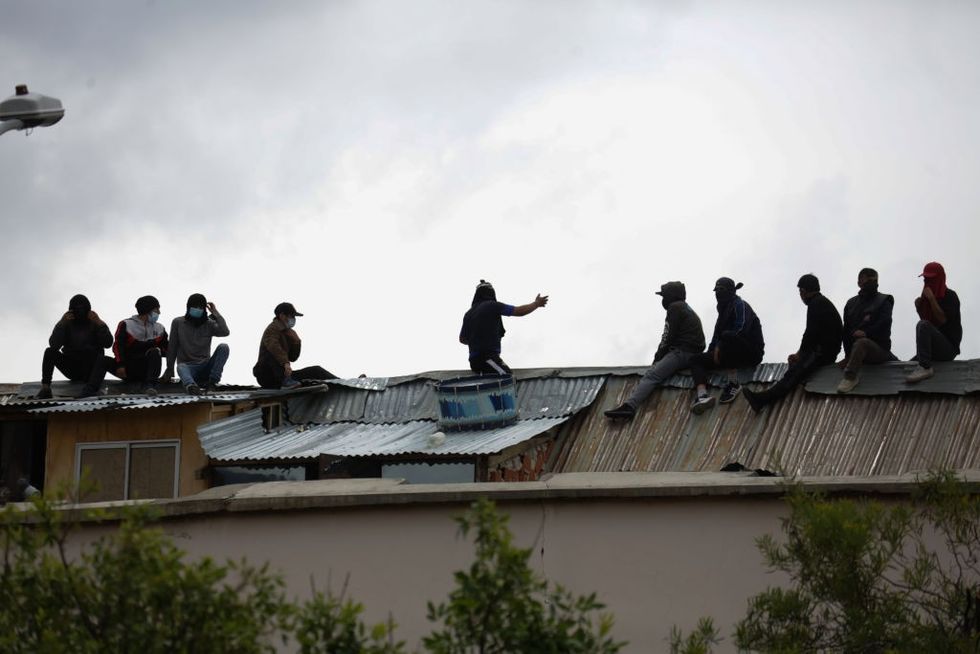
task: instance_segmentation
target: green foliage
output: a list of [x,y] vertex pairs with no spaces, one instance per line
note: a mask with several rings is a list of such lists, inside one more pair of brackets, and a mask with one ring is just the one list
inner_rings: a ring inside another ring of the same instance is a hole
[[481,500],[457,520],[462,537],[473,535],[476,552],[475,560],[468,570],[455,573],[456,586],[445,603],[428,605],[428,618],[443,625],[423,640],[427,650],[436,654],[502,654],[506,653],[597,654],[618,652],[623,645],[611,638],[612,617],[600,614],[594,622],[593,615],[604,607],[593,594],[576,597],[559,586],[552,588],[532,571],[529,565],[531,550],[516,547],[507,524],[508,518],[497,511],[492,502]]
[[720,642],[717,630],[711,618],[701,618],[695,630],[685,637],[679,628],[675,626],[671,628],[670,645],[670,654],[709,654],[712,650],[712,646]]
[[757,541],[769,568],[789,575],[791,588],[772,588],[750,599],[748,614],[736,627],[736,644],[744,650],[771,652],[980,652],[980,498],[950,473],[934,473],[921,483],[912,504],[884,505],[877,501],[831,500],[796,489],[789,495],[790,516],[781,522],[785,543],[766,535]]
[[394,624],[391,620],[368,629],[360,619],[363,608],[362,604],[344,598],[344,591],[339,597],[313,589],[313,597],[297,609],[293,617],[292,630],[303,654],[400,654],[404,652],[404,643],[393,641]]

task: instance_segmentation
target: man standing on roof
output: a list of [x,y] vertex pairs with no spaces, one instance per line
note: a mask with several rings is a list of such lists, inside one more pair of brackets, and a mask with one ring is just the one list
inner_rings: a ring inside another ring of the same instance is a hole
[[859,272],[858,279],[859,293],[845,304],[843,319],[843,345],[845,357],[840,364],[844,369],[844,376],[837,388],[837,393],[849,393],[859,384],[859,372],[863,364],[877,364],[897,360],[890,350],[891,344],[890,335],[894,299],[891,295],[883,294],[878,291],[878,274],[874,269],[864,268]]
[[704,351],[705,339],[701,321],[695,312],[686,302],[686,288],[681,281],[673,281],[663,284],[657,294],[662,296],[661,304],[666,311],[666,320],[660,344],[655,354],[652,366],[648,369],[628,399],[618,407],[604,412],[608,418],[632,420],[638,407],[648,398],[652,391],[679,370],[687,368],[692,357]]
[[952,361],[959,353],[959,347],[962,337],[962,329],[960,315],[960,304],[957,293],[946,286],[946,276],[943,266],[937,262],[931,262],[926,264],[920,277],[924,277],[924,285],[921,295],[915,299],[915,306],[920,319],[916,327],[916,360],[919,365],[906,379],[906,383],[916,383],[932,377],[934,373],[932,366],[933,361]]
[[54,328],[49,339],[49,346],[43,353],[41,387],[36,397],[40,399],[52,398],[51,384],[55,366],[70,380],[86,382],[79,397],[98,395],[107,370],[106,360],[113,361],[104,355],[104,349],[112,345],[112,335],[107,326],[93,310],[86,296],[78,294],[70,298],[68,310]]
[[501,316],[524,316],[547,304],[548,296],[537,295],[534,301],[524,305],[514,306],[498,302],[492,285],[482,279],[475,291],[470,309],[465,313],[459,337],[459,342],[469,347],[469,360],[471,371],[480,374],[510,374],[511,370],[501,359],[501,340],[505,333]]
[[113,346],[113,352],[115,356],[115,375],[122,379],[141,383],[141,392],[151,396],[157,395],[156,384],[160,376],[162,357],[166,355],[168,344],[168,336],[165,328],[158,322],[160,315],[160,304],[156,298],[148,295],[139,298],[136,303],[137,314],[118,323]]
[[290,302],[282,302],[274,308],[275,317],[264,331],[260,344],[257,362],[253,368],[253,374],[262,388],[271,389],[291,389],[300,386],[303,380],[328,380],[338,378],[320,366],[312,366],[296,370],[292,369],[291,364],[299,358],[301,347],[301,340],[295,330],[296,318],[305,315],[298,312]]
[[224,337],[231,334],[226,322],[213,303],[208,302],[203,294],[195,293],[188,297],[185,316],[178,316],[172,322],[170,333],[170,342],[167,354],[167,366],[162,379],[168,383],[173,376],[175,363],[177,374],[187,393],[200,396],[203,386],[206,392],[212,391],[220,381],[230,351],[228,345],[224,343],[218,345],[211,354],[211,341],[213,337]]
[[762,360],[764,353],[764,340],[760,321],[750,305],[735,293],[744,285],[726,277],[717,279],[714,289],[717,305],[718,316],[707,352],[692,357],[690,364],[697,395],[690,409],[696,414],[700,414],[715,405],[715,398],[707,392],[708,370],[718,368],[729,368],[727,383],[718,399],[719,403],[731,403],[741,391],[736,368],[757,366]]
[[779,401],[788,394],[799,384],[807,379],[818,367],[834,363],[841,349],[842,337],[842,320],[840,314],[831,301],[820,293],[820,286],[818,278],[811,274],[804,274],[798,281],[799,297],[807,307],[806,327],[798,351],[788,356],[789,367],[781,379],[765,391],[755,392],[744,388],[743,394],[755,413],[760,411],[765,405]]

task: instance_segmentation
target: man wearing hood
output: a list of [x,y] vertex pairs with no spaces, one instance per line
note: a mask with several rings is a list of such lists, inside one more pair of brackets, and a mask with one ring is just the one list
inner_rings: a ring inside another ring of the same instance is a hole
[[878,291],[878,274],[874,269],[864,268],[859,272],[858,279],[859,293],[845,304],[843,319],[843,346],[846,358],[840,364],[844,369],[844,375],[837,388],[838,393],[849,393],[858,385],[860,368],[864,363],[877,364],[897,360],[890,350],[891,345],[890,334],[894,299],[891,295],[883,294]]
[[700,414],[715,405],[715,398],[707,392],[708,369],[725,368],[729,370],[727,383],[718,399],[719,403],[731,403],[742,390],[737,377],[737,368],[758,366],[764,355],[764,340],[760,321],[750,305],[736,294],[743,284],[734,282],[731,278],[723,277],[717,280],[714,289],[716,298],[718,315],[708,351],[692,358],[691,369],[697,396],[690,409],[696,414]]
[[662,296],[661,304],[666,311],[665,325],[660,343],[654,357],[652,366],[648,369],[628,399],[618,407],[604,412],[608,418],[631,420],[635,415],[637,409],[656,388],[679,370],[687,368],[692,357],[704,351],[705,339],[701,321],[695,312],[686,302],[686,287],[681,281],[671,281],[661,285],[661,290],[655,293]]
[[497,301],[494,288],[489,282],[481,280],[474,293],[470,309],[465,313],[459,337],[459,342],[469,347],[469,360],[471,371],[480,374],[510,374],[511,370],[501,359],[501,340],[505,333],[501,316],[524,316],[547,304],[548,296],[537,295],[533,302],[518,306],[509,305]]
[[907,383],[917,383],[933,376],[932,362],[937,361],[952,361],[959,353],[959,347],[962,337],[962,329],[960,315],[960,302],[957,294],[946,286],[946,276],[943,266],[937,262],[931,262],[926,264],[920,277],[924,279],[923,289],[920,296],[915,299],[915,307],[920,318],[916,328],[916,354],[917,368],[905,378]]
[[98,395],[105,376],[107,367],[104,349],[112,345],[112,336],[107,326],[92,309],[86,296],[79,294],[70,298],[68,310],[55,326],[49,339],[49,346],[43,353],[41,387],[37,395],[38,400],[52,398],[51,384],[55,366],[71,381],[85,381],[80,397]]
[[295,330],[296,318],[304,316],[289,302],[282,302],[274,308],[274,318],[264,331],[261,339],[257,363],[253,367],[253,373],[262,389],[292,389],[300,386],[303,381],[319,381],[338,378],[320,366],[309,366],[301,369],[293,370],[292,363],[299,359],[301,348],[301,339]]
[[806,327],[798,351],[788,356],[788,370],[780,380],[765,391],[755,392],[744,388],[743,394],[753,410],[758,413],[765,405],[778,401],[787,395],[799,384],[806,380],[818,367],[834,363],[841,349],[842,337],[842,320],[840,314],[830,300],[821,294],[819,280],[814,274],[804,274],[798,281],[799,297],[807,307]]
[[141,392],[151,396],[157,395],[156,384],[160,376],[162,357],[166,354],[168,347],[168,336],[165,328],[158,322],[160,315],[160,304],[156,298],[148,295],[139,298],[135,305],[137,314],[120,322],[117,327],[113,347],[115,358],[115,375],[122,379],[141,383]]
[[172,322],[167,357],[167,366],[162,379],[168,383],[173,376],[175,363],[177,374],[188,395],[200,395],[203,389],[207,392],[212,391],[220,381],[230,350],[227,344],[219,344],[211,354],[211,341],[213,337],[224,337],[231,334],[226,322],[213,304],[208,302],[203,294],[195,293],[188,297],[185,315],[176,317]]

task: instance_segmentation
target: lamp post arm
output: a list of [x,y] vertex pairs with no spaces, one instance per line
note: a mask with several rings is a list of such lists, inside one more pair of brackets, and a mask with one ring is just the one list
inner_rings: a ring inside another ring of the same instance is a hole
[[24,125],[22,121],[18,119],[10,119],[12,120],[0,121],[0,135],[8,131],[23,129]]

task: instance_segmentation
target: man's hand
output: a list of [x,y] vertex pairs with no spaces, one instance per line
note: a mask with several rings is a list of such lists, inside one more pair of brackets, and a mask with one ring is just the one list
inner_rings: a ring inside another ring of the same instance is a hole
[[544,307],[548,303],[549,297],[547,296],[543,296],[538,293],[534,302],[537,307]]
[[935,296],[931,288],[925,285],[922,292],[921,297],[928,301],[932,302],[936,300]]
[[862,330],[855,330],[852,334],[853,338],[855,339],[866,338],[866,333]]
[[207,306],[208,311],[213,314],[214,313],[216,313],[216,307],[214,303],[212,302],[208,302],[206,306]]
[[787,360],[790,365],[794,365],[798,363],[800,359],[799,353],[795,353],[788,355]]

